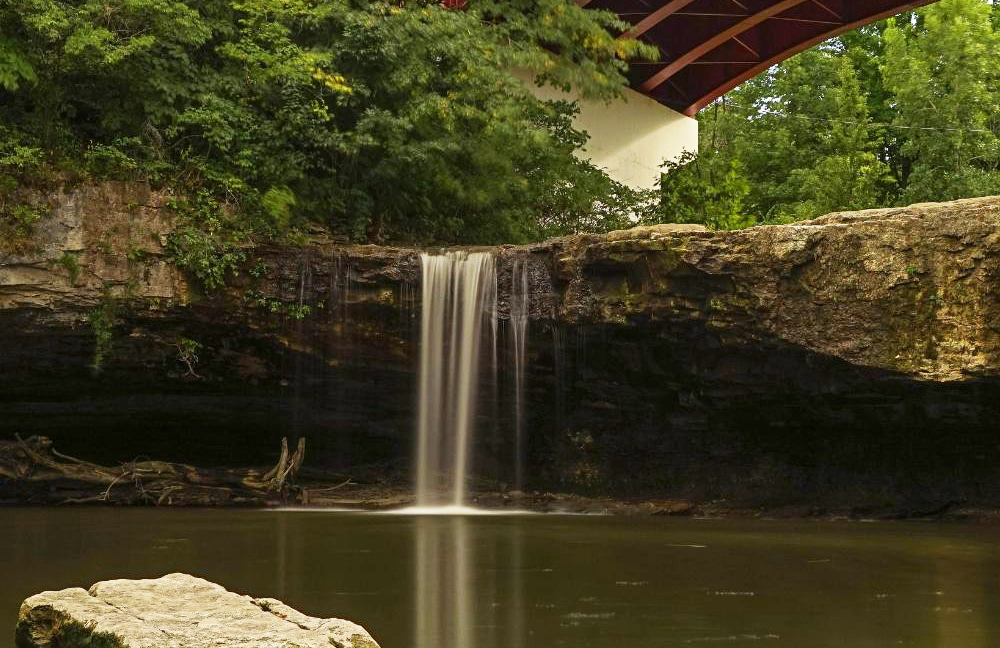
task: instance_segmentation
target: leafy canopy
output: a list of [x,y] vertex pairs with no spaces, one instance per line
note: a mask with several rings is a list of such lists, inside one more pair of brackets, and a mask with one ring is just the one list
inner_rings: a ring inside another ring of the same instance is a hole
[[0,0],[0,176],[24,181],[44,167],[91,175],[150,179],[194,197],[187,211],[190,228],[180,234],[177,247],[208,266],[226,256],[220,248],[260,236],[274,236],[309,220],[323,222],[354,238],[463,242],[515,241],[583,227],[597,198],[625,190],[573,155],[587,138],[572,127],[574,104],[536,100],[514,71],[526,70],[540,83],[575,88],[588,98],[611,99],[624,87],[627,58],[652,55],[647,46],[614,37],[625,27],[610,13],[582,9],[570,0],[477,0],[465,11],[452,11],[424,0]]
[[981,0],[948,0],[922,10],[919,19],[889,25],[884,34],[886,55],[882,67],[886,85],[895,96],[897,107],[894,124],[910,131],[899,152],[908,162],[908,181],[902,197],[908,202],[949,199],[1000,192],[1000,26],[990,20],[998,10]]
[[673,164],[662,182],[661,204],[653,219],[691,219],[721,228],[766,222],[789,222],[830,212],[1000,193],[1000,19],[1000,5],[986,0],[943,0],[922,9],[856,30],[790,59],[736,89],[700,114],[700,155]]

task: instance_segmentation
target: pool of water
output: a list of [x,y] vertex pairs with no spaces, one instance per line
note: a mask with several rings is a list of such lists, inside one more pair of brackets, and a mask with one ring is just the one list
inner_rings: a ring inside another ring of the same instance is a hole
[[992,648],[1000,645],[1000,527],[906,523],[771,522],[547,516],[414,516],[291,511],[93,509],[0,509],[0,646],[8,645],[21,599],[43,590],[88,585],[103,579],[152,577],[179,570],[207,578],[238,592],[279,598],[311,615],[348,617],[367,626],[385,648],[518,648],[522,647],[663,648],[673,646],[786,646],[794,648],[884,648],[895,646],[938,648]]

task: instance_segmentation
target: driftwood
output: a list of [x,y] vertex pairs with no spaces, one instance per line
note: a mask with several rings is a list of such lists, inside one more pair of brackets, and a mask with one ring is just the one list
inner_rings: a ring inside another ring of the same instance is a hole
[[287,481],[298,472],[304,460],[305,450],[305,438],[300,438],[295,453],[289,458],[288,442],[287,437],[282,439],[280,457],[276,466],[264,475],[263,479],[257,483],[259,487],[263,487],[269,492],[283,492]]
[[18,438],[14,441],[0,441],[0,501],[10,496],[16,503],[101,503],[163,505],[256,505],[297,502],[305,499],[295,483],[295,478],[303,463],[305,455],[305,438],[299,439],[295,452],[290,455],[287,438],[282,439],[280,456],[276,465],[267,472],[252,469],[206,470],[183,464],[155,461],[131,461],[116,467],[104,466],[67,456],[55,450],[47,437]]

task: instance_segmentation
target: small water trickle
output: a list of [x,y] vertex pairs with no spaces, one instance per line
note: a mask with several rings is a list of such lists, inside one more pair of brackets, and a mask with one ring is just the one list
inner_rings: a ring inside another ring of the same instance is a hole
[[329,314],[339,313],[340,299],[340,293],[341,257],[339,254],[335,257],[329,276],[329,282],[327,298],[327,309]]
[[515,454],[514,461],[514,489],[522,492],[524,485],[524,468],[526,461],[526,444],[524,422],[524,398],[527,343],[530,303],[528,263],[526,257],[518,256],[513,260],[510,306],[511,340],[513,361],[514,419],[515,436],[514,441]]
[[411,282],[403,280],[399,285],[398,301],[397,305],[399,314],[399,323],[398,328],[400,337],[408,347],[414,343],[414,326],[418,311],[416,300],[417,296],[417,292]]
[[565,336],[558,324],[552,324],[553,357],[555,380],[555,429],[557,433],[562,434],[565,409],[566,364],[565,343]]
[[311,288],[312,278],[312,269],[310,264],[304,261],[303,262],[300,268],[299,279],[298,304],[300,311],[303,307],[305,302],[305,297],[307,282],[307,280]]
[[418,507],[452,506],[459,507],[465,505],[479,381],[481,344],[484,331],[495,335],[496,303],[496,270],[492,253],[449,252],[441,255],[421,255],[423,284],[422,290],[421,338],[419,385],[416,499]]
[[409,281],[404,281],[400,283],[399,300],[398,304],[400,311],[400,316],[403,321],[407,322],[413,318],[415,310],[415,302],[414,289],[412,285]]
[[352,286],[354,267],[348,262],[343,270],[342,302],[345,322],[347,315],[347,308],[350,304],[352,299]]

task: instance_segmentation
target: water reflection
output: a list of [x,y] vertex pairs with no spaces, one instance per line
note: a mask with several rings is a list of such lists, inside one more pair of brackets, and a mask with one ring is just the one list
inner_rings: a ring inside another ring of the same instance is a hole
[[420,516],[415,518],[414,601],[415,605],[414,648],[493,648],[501,645],[507,648],[519,648],[525,644],[522,531],[519,524],[507,527],[505,533],[479,536],[467,517]]
[[0,510],[0,638],[13,627],[21,600],[38,591],[83,585],[110,578],[148,578],[177,570],[200,575],[236,591],[280,598],[309,615],[350,617],[365,624],[386,648],[508,648],[576,646],[595,648],[676,648],[721,645],[731,648],[790,646],[794,648],[991,648],[1000,645],[1000,526],[979,525],[777,523],[538,516],[397,516],[293,512],[112,510],[108,509]]

